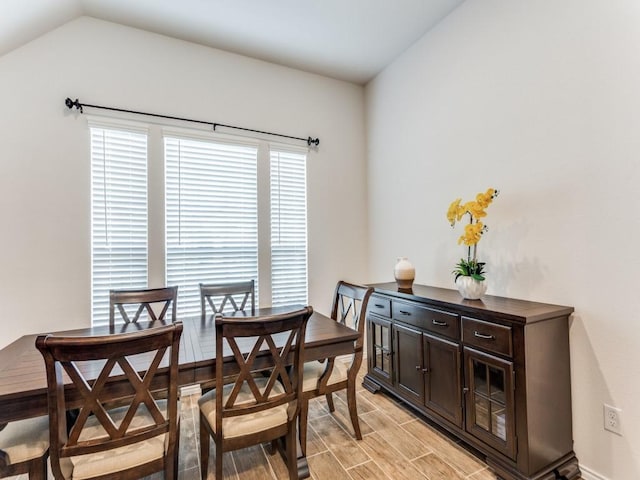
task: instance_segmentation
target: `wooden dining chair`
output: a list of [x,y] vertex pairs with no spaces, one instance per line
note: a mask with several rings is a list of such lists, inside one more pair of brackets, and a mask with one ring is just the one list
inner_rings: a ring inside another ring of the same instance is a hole
[[347,365],[340,359],[333,357],[321,361],[306,362],[304,366],[304,377],[300,419],[300,439],[303,450],[306,450],[306,438],[308,418],[308,405],[310,400],[316,397],[325,396],[330,411],[335,412],[332,393],[346,389],[348,409],[355,436],[358,440],[362,439],[357,410],[356,393],[356,381],[358,372],[362,363],[364,340],[365,315],[369,299],[373,292],[373,288],[339,281],[336,287],[332,307],[331,318],[336,321],[358,331],[359,336],[355,344],[355,351]]
[[[118,310],[124,323],[135,323],[139,320],[142,313],[146,311],[150,320],[160,320],[164,319],[170,306],[172,322],[176,320],[176,315],[178,286],[173,287],[168,287],[149,289],[111,290],[110,295],[109,324],[112,329],[115,325],[115,311]],[[137,305],[136,309],[132,316],[127,311],[126,306]],[[151,305],[160,304],[161,310],[159,316]]]
[[49,446],[49,421],[47,415],[30,419],[17,421],[4,425],[0,425],[0,479],[21,474],[28,474],[30,480],[47,480],[47,461]]
[[[178,399],[178,357],[182,323],[176,322],[168,325],[127,333],[90,337],[62,337],[41,334],[36,340],[36,346],[44,358],[48,392],[51,470],[56,480],[83,479],[136,479],[163,470],[166,479],[176,479],[178,474],[179,428]],[[127,406],[111,409],[108,406],[115,393],[128,400]],[[154,400],[152,389],[167,389],[167,400]],[[67,409],[79,406],[79,411],[72,425],[68,424]],[[74,388],[65,387],[63,374],[69,378]]]
[[[202,480],[207,479],[209,458],[210,436],[214,438],[216,453],[216,479],[222,479],[223,453],[266,442],[272,441],[272,454],[278,438],[284,440],[286,461],[290,479],[298,479],[297,460],[297,425],[300,405],[299,400],[302,390],[302,377],[305,331],[307,322],[313,311],[310,307],[284,314],[243,318],[215,316],[216,344],[216,388],[199,398],[200,422],[201,471]],[[235,374],[234,382],[228,383],[225,377],[228,373]],[[232,361],[225,363],[225,357],[233,357]]]
[[251,315],[255,315],[255,280],[248,281],[208,284],[200,283],[201,313],[202,320],[206,319],[207,304],[210,306],[213,314],[223,314],[227,311],[244,311],[250,308]]

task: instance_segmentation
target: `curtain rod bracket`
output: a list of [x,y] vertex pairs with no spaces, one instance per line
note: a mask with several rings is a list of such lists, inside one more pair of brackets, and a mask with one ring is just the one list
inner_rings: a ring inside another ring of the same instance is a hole
[[83,106],[94,108],[108,110],[133,114],[149,116],[187,122],[203,124],[212,126],[214,133],[217,127],[223,127],[250,132],[298,140],[306,142],[310,148],[312,145],[319,146],[319,138],[311,138],[313,137],[303,138],[264,131],[229,125],[205,121],[152,113],[143,112],[132,110],[88,104],[80,103],[78,99],[72,100],[68,96],[65,100],[65,104],[70,110],[74,107],[83,114]]

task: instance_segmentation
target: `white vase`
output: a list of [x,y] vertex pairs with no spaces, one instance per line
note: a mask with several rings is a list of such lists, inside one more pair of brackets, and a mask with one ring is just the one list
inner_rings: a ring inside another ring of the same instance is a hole
[[407,258],[408,257],[398,257],[397,262],[394,268],[394,277],[397,283],[398,288],[405,289],[410,289],[412,285],[415,278],[415,268]]
[[476,300],[481,298],[485,293],[487,289],[487,284],[485,280],[479,281],[469,276],[459,276],[455,282],[459,292],[463,298],[471,300]]

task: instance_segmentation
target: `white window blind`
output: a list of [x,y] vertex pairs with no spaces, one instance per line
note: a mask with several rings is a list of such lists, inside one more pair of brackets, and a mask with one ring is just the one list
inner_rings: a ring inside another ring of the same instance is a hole
[[124,288],[147,288],[147,135],[138,132],[106,128],[90,127],[92,187],[91,191],[92,207],[92,325],[108,324],[109,306],[109,290]]
[[299,304],[308,304],[307,254],[307,219],[306,196],[306,154],[276,150],[272,148],[270,153],[271,165],[271,251],[272,306]]
[[166,285],[179,285],[178,316],[200,314],[199,283],[214,283],[258,279],[258,224],[257,201],[257,147],[237,145],[165,136],[166,263]]

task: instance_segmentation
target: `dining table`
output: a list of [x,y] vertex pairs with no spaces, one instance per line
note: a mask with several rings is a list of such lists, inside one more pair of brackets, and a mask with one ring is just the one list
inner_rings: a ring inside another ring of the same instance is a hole
[[[0,350],[0,427],[12,421],[48,414],[46,373],[43,358],[35,346],[35,341],[39,334],[30,334],[21,337]],[[178,377],[179,387],[211,383],[215,381],[216,348],[214,315],[178,317],[184,326],[180,343]],[[304,351],[305,361],[321,360],[326,358],[354,353],[358,332],[314,310],[307,324]],[[165,320],[157,321],[98,326],[61,331],[53,331],[40,333],[60,336],[99,336],[130,332],[165,324]],[[101,401],[119,400],[130,394],[128,382],[115,374],[101,392]],[[253,313],[258,316],[282,313],[298,309],[298,306],[259,308]],[[80,393],[74,396],[72,383],[68,378],[66,388],[69,409],[79,406],[83,403]],[[91,380],[96,379],[101,370],[101,365],[83,367],[83,373]],[[298,458],[300,478],[309,477],[306,458]],[[167,378],[159,372],[155,389],[160,390],[165,387]],[[232,315],[247,317],[248,313],[240,311]],[[148,361],[141,361],[140,365],[148,365]],[[232,353],[224,357],[232,359]]]

